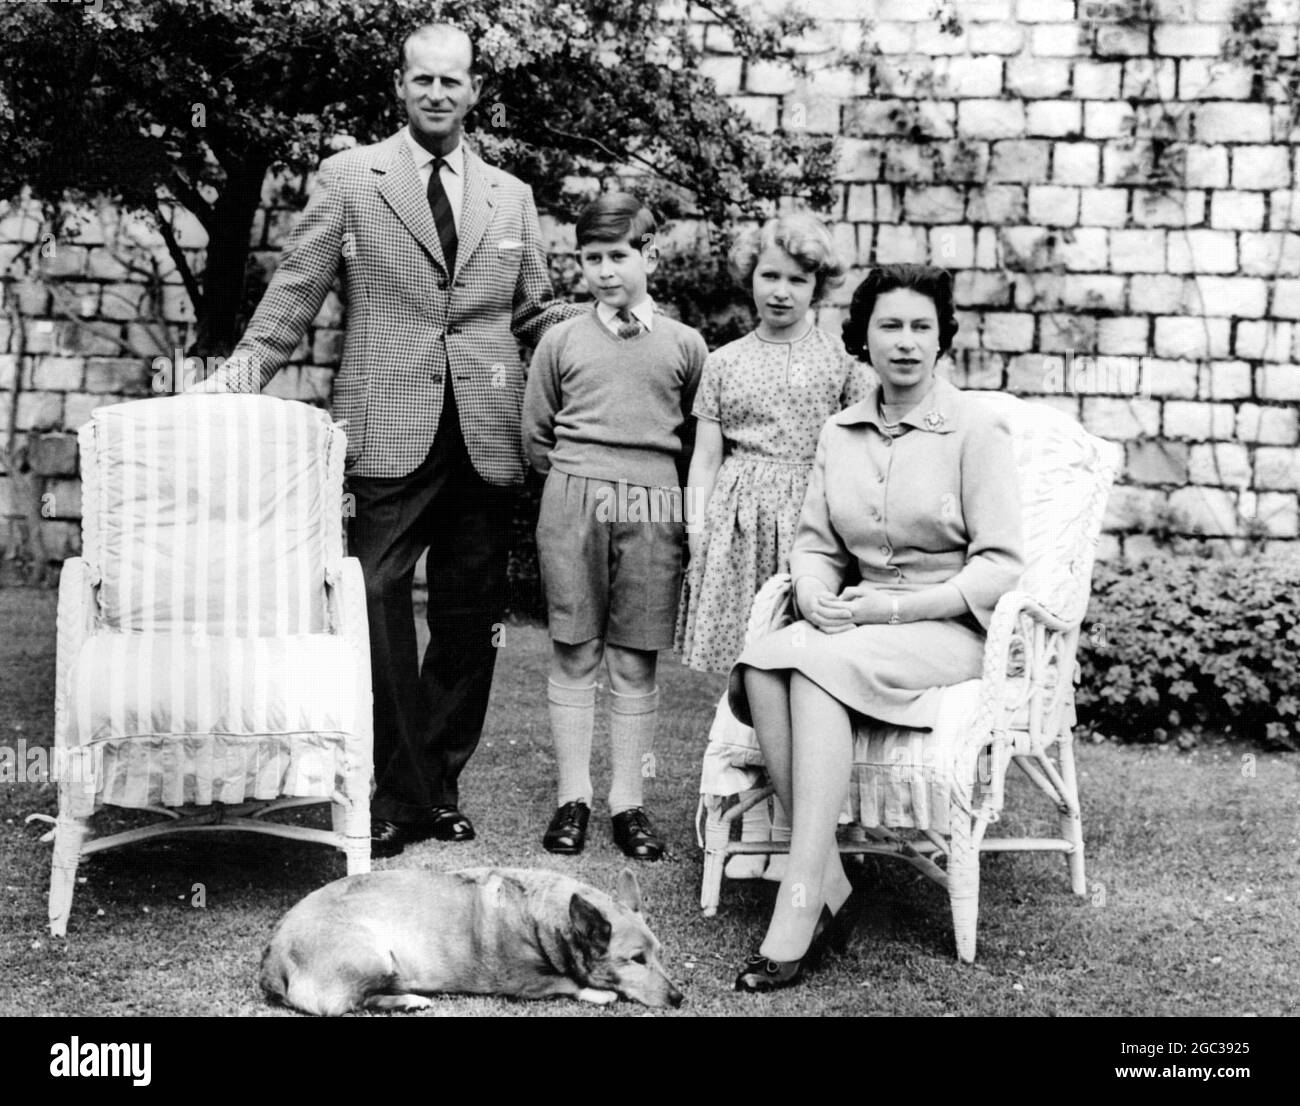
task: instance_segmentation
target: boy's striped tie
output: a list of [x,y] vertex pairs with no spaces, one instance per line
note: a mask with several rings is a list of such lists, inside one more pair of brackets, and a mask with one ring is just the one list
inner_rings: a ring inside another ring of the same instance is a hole
[[624,306],[616,311],[616,317],[620,323],[617,332],[620,338],[625,339],[636,337],[642,331],[642,326],[639,320],[633,315],[628,307]]

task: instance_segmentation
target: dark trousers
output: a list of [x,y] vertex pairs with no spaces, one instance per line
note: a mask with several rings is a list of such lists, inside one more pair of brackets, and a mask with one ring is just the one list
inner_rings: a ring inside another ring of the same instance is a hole
[[[348,486],[355,498],[355,513],[349,525],[349,554],[360,560],[366,586],[374,696],[376,790],[372,803],[372,816],[402,823],[426,820],[431,805],[459,806],[458,778],[481,738],[496,655],[495,631],[502,615],[514,488],[490,485],[477,474],[468,456],[453,407],[423,464],[400,479],[349,477]],[[418,661],[412,598],[413,573],[418,557],[427,548],[429,641],[421,666]]]

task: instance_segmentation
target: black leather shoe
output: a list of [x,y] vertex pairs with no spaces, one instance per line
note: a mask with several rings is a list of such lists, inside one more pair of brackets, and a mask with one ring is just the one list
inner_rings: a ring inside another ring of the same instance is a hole
[[426,828],[428,836],[440,841],[449,842],[464,842],[474,840],[476,836],[475,829],[467,816],[454,806],[441,806],[431,808]]
[[841,955],[846,952],[851,938],[864,911],[866,899],[865,892],[858,888],[854,889],[835,914],[831,914],[828,907],[823,906],[822,919],[825,923],[824,928],[819,921],[819,932],[814,934],[814,942],[826,947]]
[[661,858],[665,848],[663,840],[659,837],[644,810],[638,807],[614,815],[612,819],[614,841],[628,857],[640,860],[655,861]]
[[400,854],[406,845],[424,840],[430,835],[427,827],[422,824],[401,823],[379,818],[371,818],[371,858],[387,858]]
[[735,982],[734,990],[751,993],[764,993],[793,986],[802,979],[804,959],[782,962],[771,960],[759,953],[753,953],[747,960]]
[[543,845],[550,852],[559,854],[574,855],[582,852],[585,845],[587,827],[590,814],[590,807],[579,799],[562,804],[554,814],[543,837]]

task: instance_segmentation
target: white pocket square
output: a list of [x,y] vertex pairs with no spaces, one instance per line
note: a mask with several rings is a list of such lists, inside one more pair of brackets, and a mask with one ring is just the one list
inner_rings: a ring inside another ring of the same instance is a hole
[[502,252],[511,251],[518,251],[522,249],[524,244],[521,241],[512,239],[502,239],[497,244],[497,249]]

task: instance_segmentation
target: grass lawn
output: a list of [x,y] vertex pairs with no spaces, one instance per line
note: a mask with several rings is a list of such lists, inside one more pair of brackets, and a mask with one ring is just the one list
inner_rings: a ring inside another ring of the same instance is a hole
[[[1300,959],[1295,955],[1300,834],[1295,811],[1300,758],[1217,744],[1187,754],[1161,747],[1085,745],[1079,751],[1090,896],[1070,895],[1064,858],[1047,854],[990,855],[983,860],[978,962],[969,968],[956,961],[946,898],[905,863],[869,859],[856,875],[872,889],[871,907],[851,951],[792,990],[763,998],[730,991],[737,967],[764,928],[775,886],[762,881],[725,884],[719,916],[705,920],[697,907],[702,860],[693,832],[699,757],[721,677],[701,678],[664,656],[660,737],[648,804],[671,843],[665,862],[638,866],[650,924],[662,941],[670,972],[688,996],[681,1013],[699,1015],[1277,1015],[1295,1012],[1300,989]],[[45,927],[50,847],[37,841],[43,827],[23,825],[26,814],[56,812],[55,788],[49,784],[0,783],[0,1015],[277,1015],[254,986],[260,950],[281,915],[307,892],[343,874],[342,856],[329,850],[251,835],[218,834],[110,851],[83,862],[67,939],[51,940]],[[442,869],[483,865],[549,867],[610,890],[624,858],[613,849],[600,797],[608,779],[602,728],[596,738],[597,808],[587,854],[570,860],[545,853],[539,839],[553,804],[553,768],[544,700],[548,639],[537,628],[510,626],[499,662],[486,736],[463,781],[463,805],[478,826],[479,840],[467,845],[422,844],[378,865]],[[55,594],[0,589],[0,745],[50,744],[52,734]],[[638,1016],[644,1007],[445,997],[428,1013],[435,1015],[534,1016]],[[1025,781],[1016,781],[1003,820],[1006,833],[1024,832],[1054,815]],[[96,817],[101,828],[129,817],[109,809]],[[194,907],[195,884],[203,884],[204,907]]]

